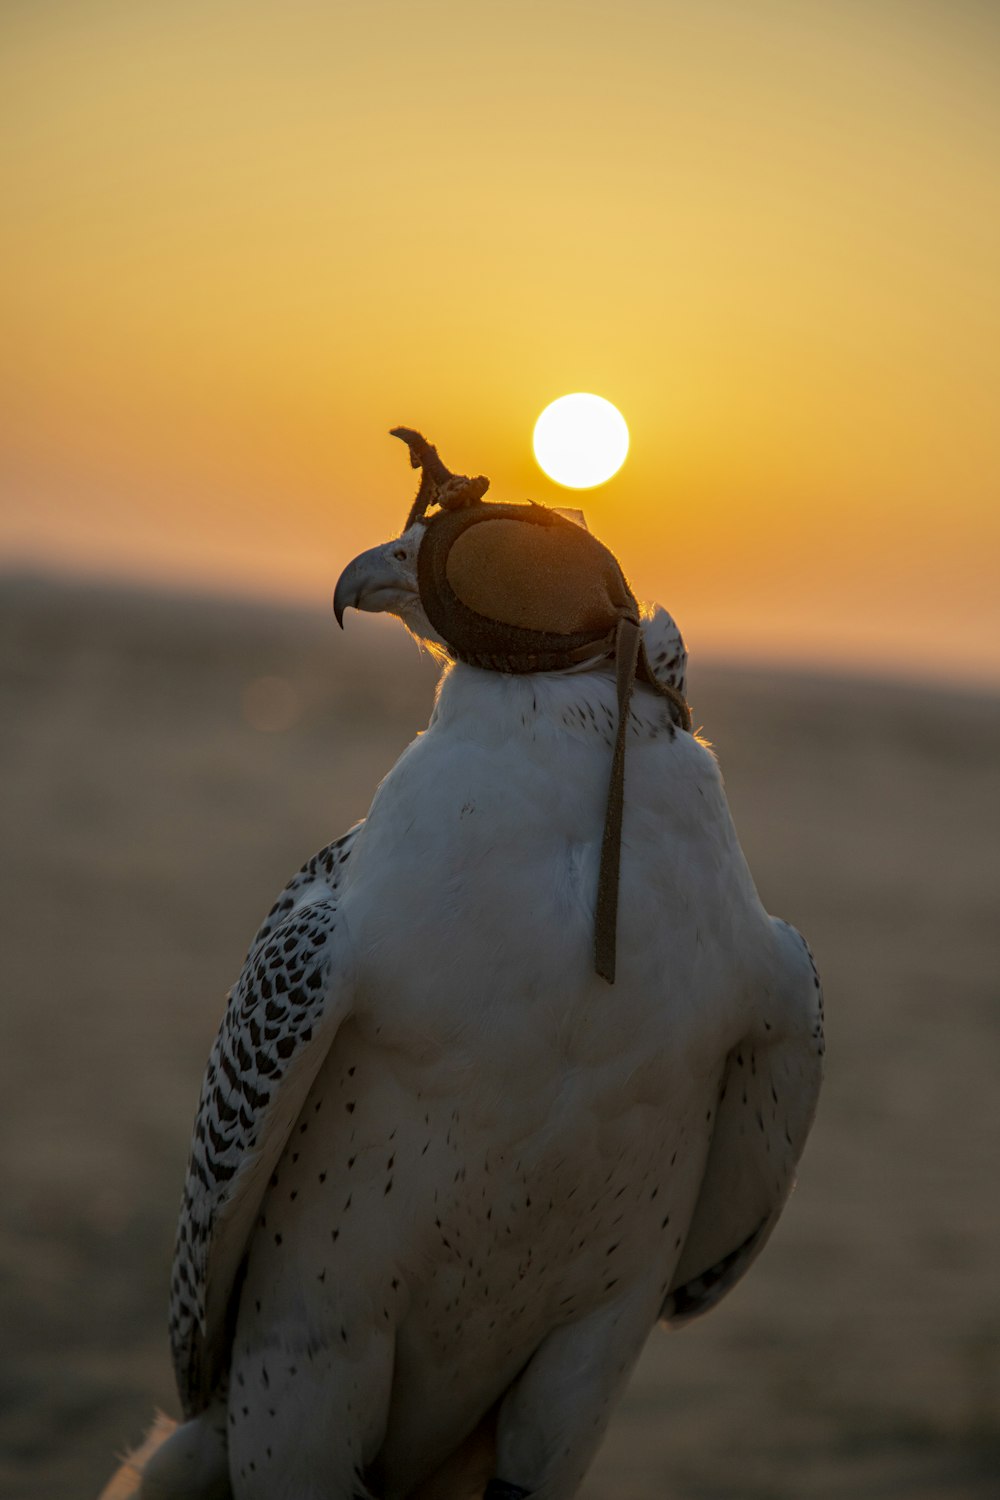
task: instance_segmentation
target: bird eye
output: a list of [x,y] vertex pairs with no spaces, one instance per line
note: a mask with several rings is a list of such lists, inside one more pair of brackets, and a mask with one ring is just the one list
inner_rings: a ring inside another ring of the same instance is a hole
[[396,560],[404,561],[407,557],[406,550],[401,548],[394,551],[393,556]]

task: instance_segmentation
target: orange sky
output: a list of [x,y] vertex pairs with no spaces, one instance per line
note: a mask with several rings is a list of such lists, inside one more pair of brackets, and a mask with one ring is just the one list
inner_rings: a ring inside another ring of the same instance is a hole
[[617,478],[582,498],[592,528],[617,551],[637,591],[669,605],[696,651],[1000,680],[1000,6],[968,0],[682,0],[304,3],[97,3],[4,6],[0,27],[2,321],[0,325],[0,548],[5,559],[324,601],[348,557],[399,528],[414,487],[403,449],[385,435],[398,422],[421,427],[454,469],[491,474],[493,497],[578,504],[535,467],[529,439],[537,412],[564,391],[592,389],[617,403],[632,429],[631,456]]

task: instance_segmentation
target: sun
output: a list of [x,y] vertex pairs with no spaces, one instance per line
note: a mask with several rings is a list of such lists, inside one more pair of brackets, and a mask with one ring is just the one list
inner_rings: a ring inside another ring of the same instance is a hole
[[560,397],[543,410],[535,425],[533,437],[534,454],[542,470],[561,486],[579,489],[597,486],[607,481],[620,469],[628,452],[629,432],[623,416],[611,402],[595,394],[579,392]]

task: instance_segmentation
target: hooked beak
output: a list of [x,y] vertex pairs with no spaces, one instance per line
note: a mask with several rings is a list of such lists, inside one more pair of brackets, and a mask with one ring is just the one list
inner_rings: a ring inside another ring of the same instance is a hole
[[348,564],[336,584],[333,600],[333,610],[338,624],[343,628],[343,615],[349,607],[360,611],[397,613],[416,596],[415,583],[401,564],[391,553],[400,546],[398,541],[373,548],[361,554]]

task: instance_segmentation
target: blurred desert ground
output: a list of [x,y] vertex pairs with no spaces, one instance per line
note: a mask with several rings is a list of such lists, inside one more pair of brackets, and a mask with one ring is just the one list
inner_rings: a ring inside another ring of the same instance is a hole
[[[3,979],[0,1493],[25,1500],[90,1500],[158,1405],[175,1412],[163,1309],[175,1213],[201,1072],[223,1002],[259,918],[299,862],[364,813],[376,782],[427,716],[435,671],[401,632],[353,615],[343,636],[328,615],[10,576],[0,583]],[[994,1497],[1000,1490],[1000,1210],[998,1200],[1000,700],[935,681],[903,686],[694,664],[690,685],[696,716],[721,757],[734,815],[765,903],[808,933],[826,983],[829,1036],[829,1081],[795,1195],[763,1260],[715,1314],[679,1335],[654,1334],[584,1493],[592,1500],[805,1500],[809,1497]]]

